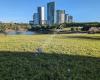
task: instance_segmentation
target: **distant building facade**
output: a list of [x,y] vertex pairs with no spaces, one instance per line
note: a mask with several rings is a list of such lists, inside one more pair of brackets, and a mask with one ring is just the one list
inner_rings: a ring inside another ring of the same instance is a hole
[[34,25],[38,25],[39,24],[39,20],[38,13],[34,13],[33,16],[33,21]]
[[73,21],[73,16],[69,15],[68,18],[68,23],[72,23]]
[[56,23],[59,24],[66,22],[65,21],[65,10],[57,10],[56,13]]
[[38,19],[39,25],[41,25],[45,24],[45,12],[44,7],[38,7]]
[[55,2],[51,2],[47,4],[47,21],[48,25],[53,25],[55,22]]
[[30,25],[34,25],[34,21],[32,20],[30,20],[29,23]]
[[68,16],[70,15],[66,14],[65,15],[65,22],[68,23]]

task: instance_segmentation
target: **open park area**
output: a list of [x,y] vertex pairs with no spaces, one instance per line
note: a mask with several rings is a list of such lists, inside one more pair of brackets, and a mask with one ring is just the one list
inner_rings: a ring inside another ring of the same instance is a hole
[[[99,80],[100,78],[100,34],[44,34],[38,34],[36,35],[0,35],[0,80]],[[37,49],[41,49],[42,52],[40,54],[37,50]]]

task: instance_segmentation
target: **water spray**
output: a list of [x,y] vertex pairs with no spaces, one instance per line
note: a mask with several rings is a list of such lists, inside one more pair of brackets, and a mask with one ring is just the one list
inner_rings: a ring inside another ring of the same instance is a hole
[[57,32],[58,32],[60,31],[56,29],[56,33],[55,31],[48,39],[46,39],[42,46],[36,49],[36,52],[39,54],[44,53],[44,48],[46,48],[48,44],[52,41],[52,39],[56,36]]

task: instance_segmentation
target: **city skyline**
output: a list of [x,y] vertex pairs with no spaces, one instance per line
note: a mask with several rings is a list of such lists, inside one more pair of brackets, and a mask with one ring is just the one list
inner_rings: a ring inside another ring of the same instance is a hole
[[[31,20],[30,19],[29,24],[32,24],[36,26],[36,25],[40,25],[49,24],[47,25],[51,26],[55,24],[61,24],[66,22],[67,23],[72,23],[73,21],[73,16],[69,14],[68,15],[68,11],[67,14],[65,10],[56,10],[56,6],[58,5],[54,5],[57,3],[53,2],[49,2],[48,4],[47,2],[47,11],[46,9],[45,11],[46,7],[41,6],[37,7],[37,12],[33,13],[33,20]],[[44,14],[46,14],[46,10],[47,12],[47,16]]]
[[29,1],[25,0],[27,1],[21,0],[13,0],[15,1],[11,0],[9,1],[7,0],[2,0],[0,3],[0,21],[11,22],[9,21],[20,22],[29,22],[27,21],[31,20],[32,16],[32,12],[33,14],[36,10],[35,8],[39,6],[43,6],[47,4],[46,3],[53,1],[55,1],[57,6],[56,8],[59,9],[63,10],[61,9],[63,9],[71,13],[68,13],[74,16],[74,20],[77,22],[100,22],[100,17],[99,10],[100,4],[99,6],[100,1],[98,0],[83,0],[85,1],[78,0],[74,0],[76,1],[70,0],[71,1],[67,0],[58,1],[56,0],[42,0],[44,1],[38,0],[33,0],[35,1],[31,0]]

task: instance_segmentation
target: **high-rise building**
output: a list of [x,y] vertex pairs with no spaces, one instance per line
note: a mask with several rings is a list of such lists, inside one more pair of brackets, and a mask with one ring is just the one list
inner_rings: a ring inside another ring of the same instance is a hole
[[38,25],[39,23],[38,13],[34,13],[33,15],[33,19],[34,25]]
[[45,24],[45,14],[44,7],[38,7],[38,15],[39,25],[41,25]]
[[66,22],[65,21],[65,10],[57,10],[56,13],[56,23],[59,24]]
[[53,25],[55,22],[55,2],[51,2],[47,4],[47,21],[48,25]]
[[73,16],[69,15],[68,18],[68,22],[71,23],[73,22]]
[[66,14],[65,15],[65,22],[68,23],[68,16],[70,15]]

